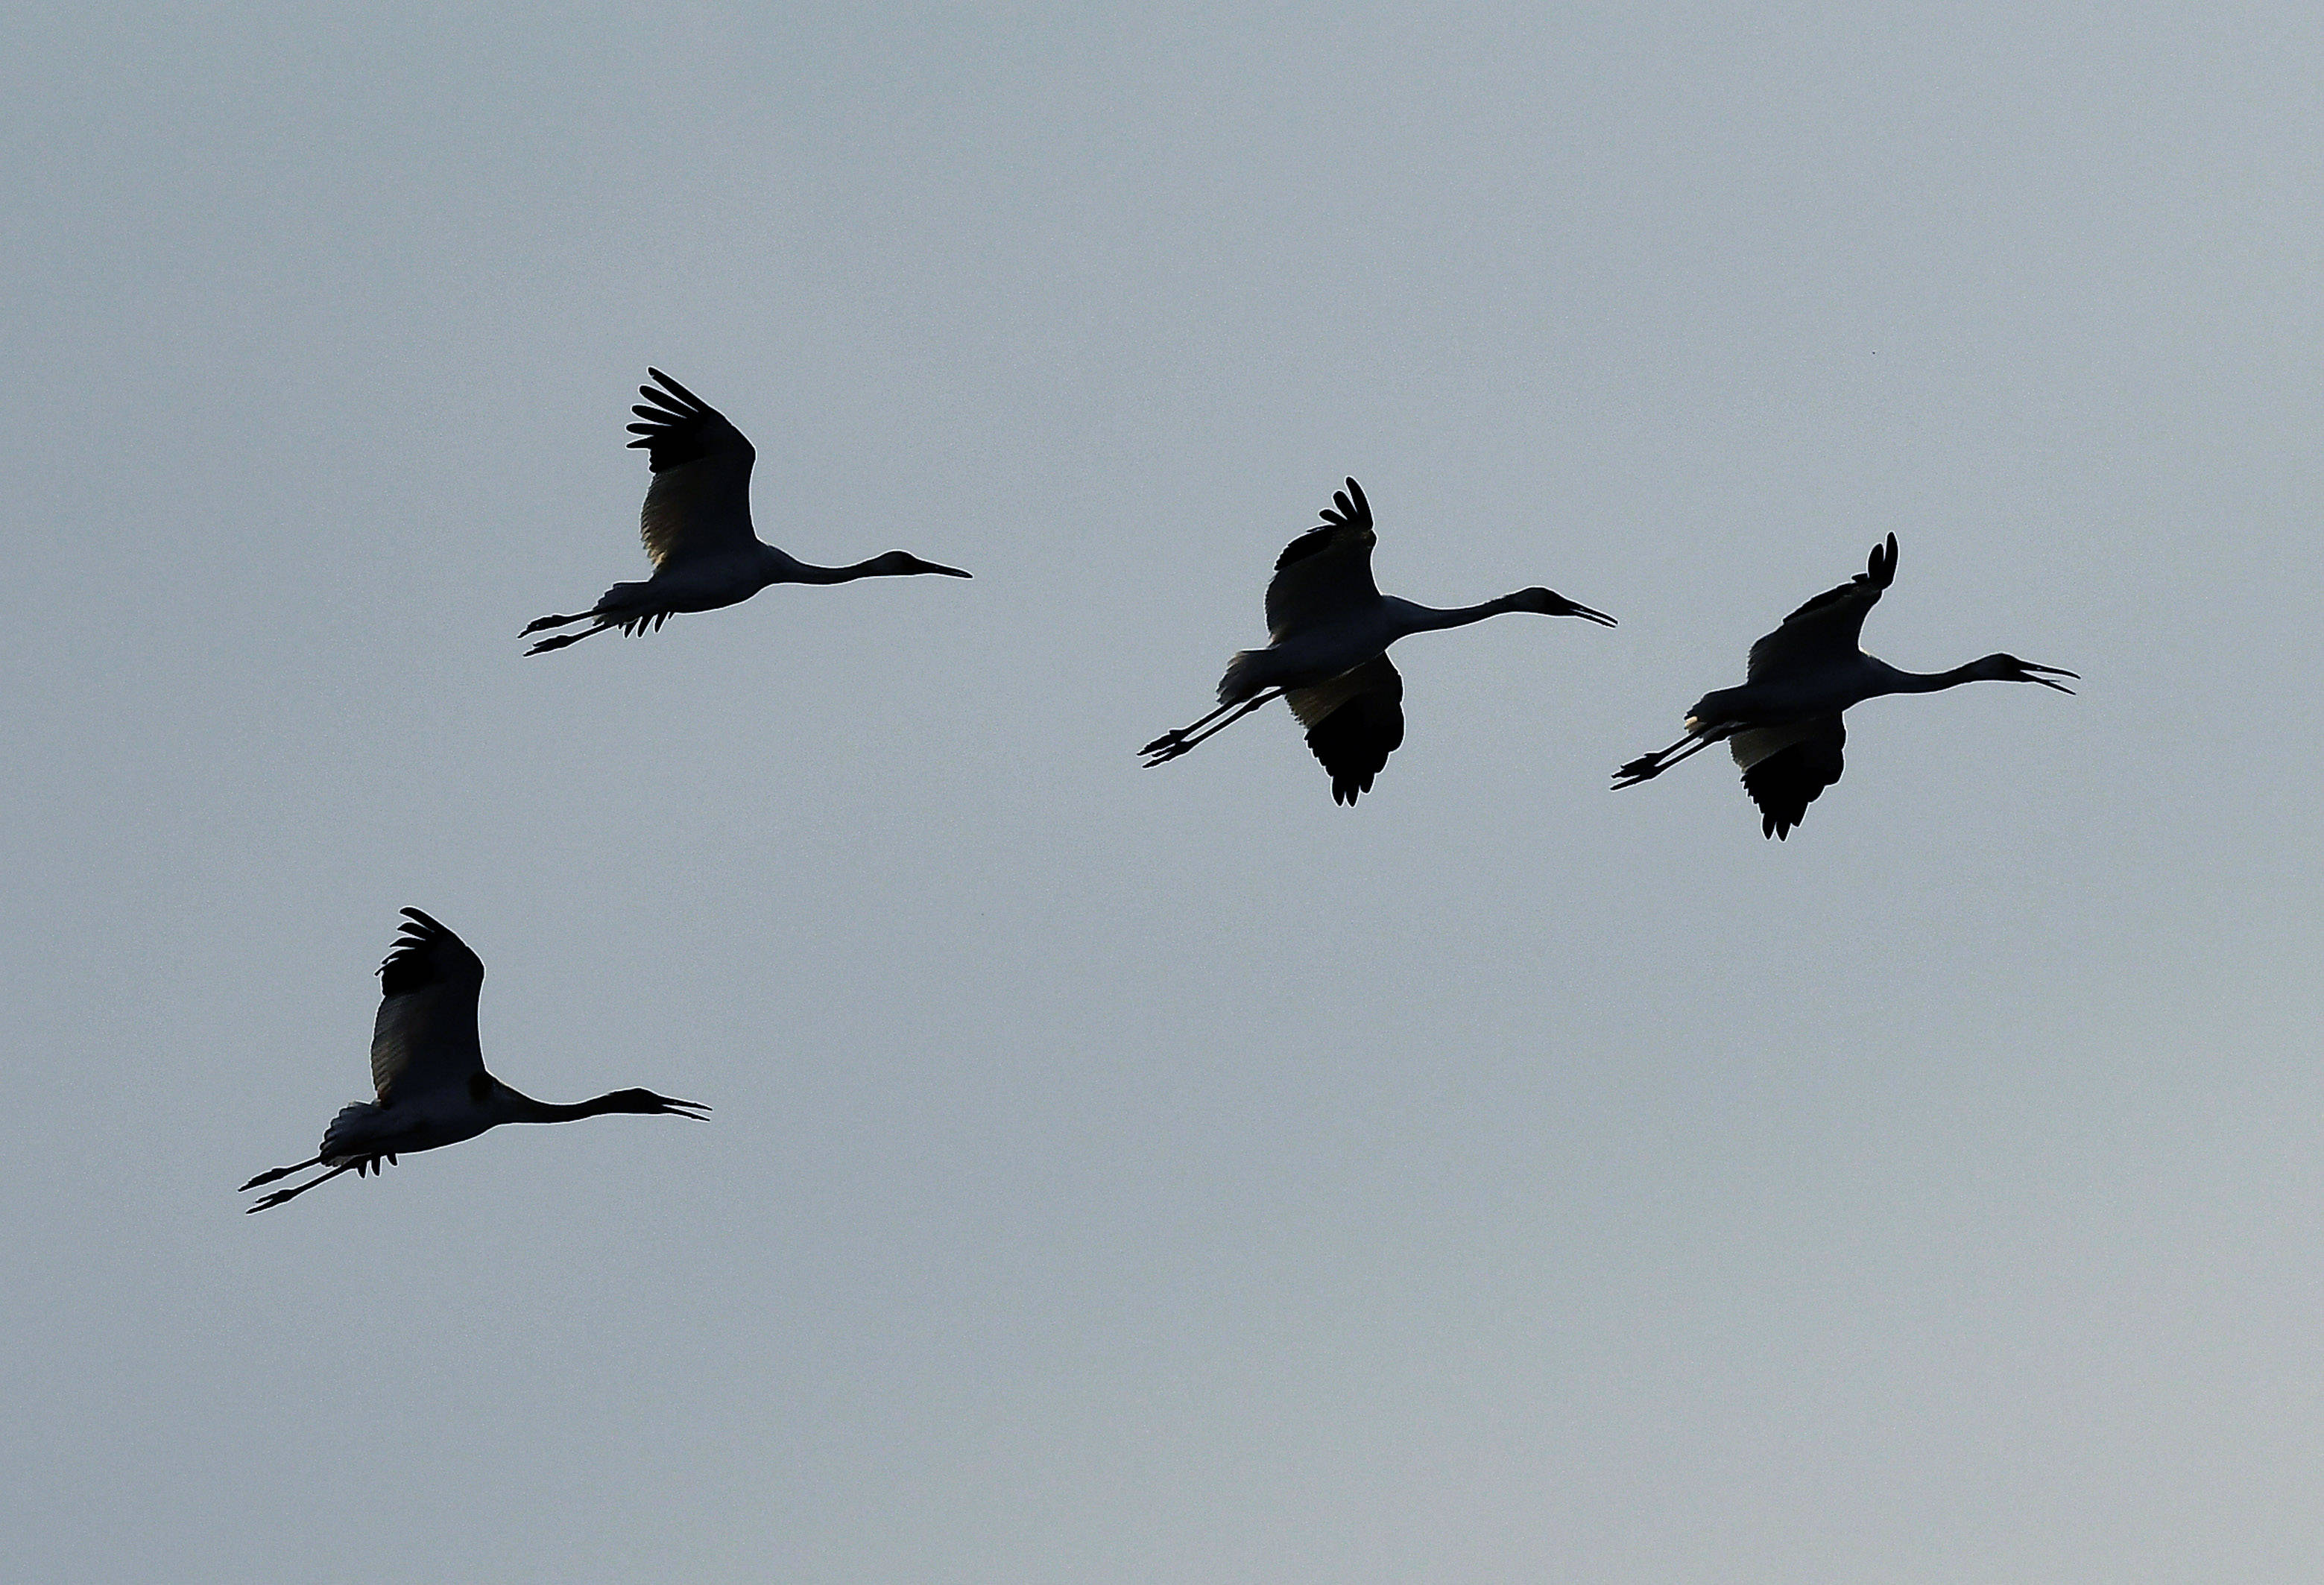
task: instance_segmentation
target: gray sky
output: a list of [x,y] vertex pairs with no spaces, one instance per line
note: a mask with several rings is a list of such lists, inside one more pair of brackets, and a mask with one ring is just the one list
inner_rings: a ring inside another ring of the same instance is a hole
[[[14,548],[5,645],[9,1105],[0,1108],[0,1530],[24,1580],[492,1581],[2204,1581],[2312,1579],[2324,1562],[2324,1076],[2319,1076],[2318,531],[2324,503],[2324,25],[2311,5],[1634,6],[1085,14],[1032,7],[847,8],[840,20],[661,5],[443,11],[307,5],[30,8],[0,25]],[[1447,604],[1541,582],[1623,618],[1619,631],[1516,617],[1402,647],[1411,736],[1360,807],[1342,810],[1280,712],[1150,773],[1131,750],[1203,710],[1227,653],[1259,640],[1266,572],[1347,473],[1371,494],[1384,588]],[[501,1132],[250,1219],[233,1190],[363,1094],[377,964],[405,903],[437,913],[484,956],[487,1060],[545,1098],[641,1083],[716,1106],[710,1127],[632,1119]],[[1903,562],[1867,644],[1919,669],[2006,650],[2086,675],[2082,696],[1982,687],[1854,712],[1848,776],[1777,845],[1716,756],[1617,797],[1606,778],[1740,671],[1748,643],[1895,531]],[[761,533],[810,560],[906,548],[979,575],[802,590],[530,661],[516,630],[643,571],[625,406],[651,361],[754,438]]]

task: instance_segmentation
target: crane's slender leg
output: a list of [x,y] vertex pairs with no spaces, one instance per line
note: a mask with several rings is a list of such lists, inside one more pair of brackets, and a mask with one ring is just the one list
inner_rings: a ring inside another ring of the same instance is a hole
[[[600,618],[597,625],[576,633],[566,634],[539,641],[526,651],[529,656],[554,650],[576,643],[587,637],[607,631],[619,624],[613,622]],[[525,631],[529,633],[544,623],[536,623]],[[567,621],[576,621],[584,619],[576,617],[558,620]]]
[[274,1181],[307,1168],[322,1165],[322,1159],[319,1156],[306,1162],[270,1170],[255,1176],[244,1184],[240,1192],[245,1192],[264,1184]]
[[1146,768],[1152,768],[1181,755],[1255,710],[1282,695],[1279,688],[1265,692],[1236,705],[1223,705],[1186,728],[1175,730],[1161,736],[1139,751],[1149,757]]
[[531,622],[522,631],[520,636],[529,636],[534,632],[590,620],[596,613],[588,612],[567,615],[548,615]]
[[1615,774],[1614,787],[1618,789],[1650,779],[1683,760],[1720,740],[1720,736],[1691,733],[1665,750],[1639,757],[1619,768]]
[[1138,752],[1142,755],[1156,753],[1222,716],[1236,706],[1231,705],[1222,705],[1186,728],[1171,730],[1140,749]]
[[359,1166],[359,1161],[349,1161],[317,1177],[286,1189],[275,1191],[247,1209],[246,1213],[252,1213],[286,1203],[310,1189]]

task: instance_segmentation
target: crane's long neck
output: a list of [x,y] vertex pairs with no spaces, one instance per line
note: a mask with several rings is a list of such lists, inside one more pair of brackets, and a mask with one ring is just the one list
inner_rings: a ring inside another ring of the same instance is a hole
[[1985,675],[1974,662],[1942,672],[1923,673],[1905,671],[1876,659],[1875,663],[1887,686],[1879,690],[1885,694],[1915,694],[1932,693],[1985,678]]
[[893,551],[847,566],[827,567],[807,563],[770,546],[770,582],[816,585],[835,585],[871,576],[901,576],[918,569]]
[[576,1103],[555,1103],[540,1101],[502,1085],[503,1104],[510,1121],[523,1123],[557,1123],[604,1114],[619,1109],[622,1097],[622,1092],[612,1092]]
[[789,564],[777,581],[815,585],[833,585],[880,575],[881,569],[875,565],[876,558],[844,567],[823,567],[787,558]]
[[1455,628],[1471,624],[1498,615],[1526,609],[1522,595],[1507,595],[1475,605],[1453,608],[1436,608],[1390,596],[1382,601],[1393,612],[1403,632],[1411,633]]

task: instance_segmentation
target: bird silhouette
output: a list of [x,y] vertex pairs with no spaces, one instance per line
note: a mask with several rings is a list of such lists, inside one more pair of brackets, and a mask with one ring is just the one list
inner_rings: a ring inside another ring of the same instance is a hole
[[1269,644],[1234,655],[1218,688],[1219,708],[1189,726],[1167,733],[1140,749],[1148,769],[1174,759],[1278,696],[1286,698],[1317,760],[1332,776],[1334,802],[1353,805],[1404,740],[1403,679],[1385,652],[1397,640],[1415,633],[1463,626],[1512,611],[1576,617],[1612,627],[1616,619],[1537,586],[1472,606],[1440,610],[1379,593],[1370,562],[1376,538],[1370,509],[1360,484],[1351,476],[1315,527],[1291,542],[1278,558],[1265,597]]
[[1666,749],[1628,761],[1614,774],[1617,789],[1646,781],[1713,742],[1728,741],[1748,794],[1762,813],[1764,835],[1785,840],[1812,802],[1843,774],[1844,711],[1865,699],[1888,695],[1931,693],[1977,681],[2032,682],[2069,694],[2074,691],[2051,678],[2079,675],[1998,652],[1939,674],[1905,672],[1862,651],[1858,641],[1864,619],[1895,578],[1898,551],[1893,532],[1871,551],[1866,572],[1808,601],[1751,648],[1745,685],[1708,694],[1689,711],[1685,736]]
[[824,567],[805,563],[757,539],[750,514],[749,486],[756,450],[733,424],[669,375],[649,369],[658,385],[639,387],[648,404],[632,407],[641,420],[627,427],[641,438],[629,445],[648,450],[652,477],[641,512],[641,540],[655,570],[647,581],[615,584],[586,613],[541,617],[526,626],[521,636],[589,621],[596,625],[534,643],[528,655],[558,650],[613,628],[633,634],[659,627],[674,613],[713,610],[743,602],[773,583],[836,584],[873,576],[933,574],[966,578],[972,574],[894,550],[847,567]]
[[376,1101],[350,1103],[328,1124],[317,1158],[260,1174],[242,1186],[244,1192],[316,1166],[327,1169],[314,1178],[270,1193],[246,1209],[253,1212],[279,1205],[350,1169],[364,1176],[395,1163],[399,1155],[457,1144],[504,1123],[550,1123],[609,1113],[686,1116],[700,1120],[710,1108],[639,1089],[622,1090],[573,1104],[546,1103],[521,1094],[492,1075],[482,1063],[476,1006],[484,972],[481,959],[447,927],[417,908],[405,908],[401,933],[380,969],[383,994],[373,1038],[371,1063]]

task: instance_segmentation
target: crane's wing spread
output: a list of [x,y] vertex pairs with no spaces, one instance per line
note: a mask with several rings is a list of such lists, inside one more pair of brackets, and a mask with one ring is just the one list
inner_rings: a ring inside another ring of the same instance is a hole
[[1361,793],[1370,790],[1375,778],[1405,737],[1401,677],[1385,653],[1316,687],[1288,691],[1285,697],[1306,732],[1306,742],[1317,760],[1333,777],[1334,802],[1352,805]]
[[1280,555],[1266,595],[1266,616],[1271,637],[1277,640],[1300,629],[1332,619],[1379,600],[1370,561],[1376,538],[1368,502],[1355,479],[1348,478],[1345,490],[1334,493],[1334,506],[1323,510],[1322,523],[1291,542]]
[[447,927],[417,908],[405,908],[402,933],[380,969],[383,998],[376,1019],[372,1051],[372,1073],[381,1105],[389,1104],[399,1089],[410,1094],[464,1083],[483,1069],[477,1024],[477,1001],[484,972],[482,960]]
[[1763,834],[1787,839],[1789,829],[1802,822],[1807,806],[1842,776],[1845,732],[1841,717],[1835,714],[1776,727],[1748,729],[1734,734],[1729,742],[1748,795],[1763,814]]
[[1873,548],[1865,573],[1810,600],[1787,616],[1781,627],[1759,640],[1751,649],[1747,677],[1752,682],[1773,679],[1853,658],[1860,647],[1860,631],[1866,616],[1893,581],[1896,562],[1896,541],[1891,533],[1883,545]]
[[629,446],[648,449],[652,476],[641,513],[641,539],[657,569],[676,561],[742,549],[755,541],[749,513],[749,482],[756,451],[731,422],[667,374],[650,368],[650,377],[660,385],[639,387],[650,405],[634,405],[632,411],[643,421],[628,426],[640,438]]

